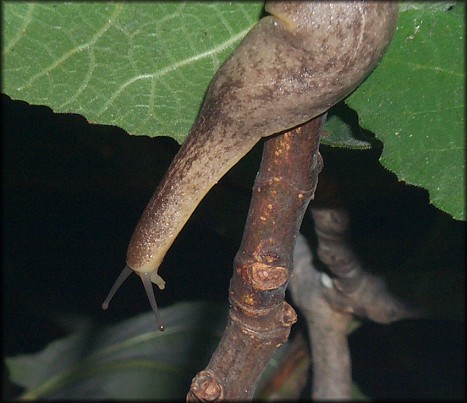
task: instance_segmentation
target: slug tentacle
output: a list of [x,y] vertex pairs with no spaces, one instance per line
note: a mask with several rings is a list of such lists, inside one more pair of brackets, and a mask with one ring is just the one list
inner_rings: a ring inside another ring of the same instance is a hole
[[[165,329],[162,323],[157,305],[155,298],[151,279],[154,275],[154,273],[137,273],[141,279],[154,314],[156,318],[156,321],[161,331]],[[105,300],[102,304],[102,309],[107,310],[110,302],[116,292],[124,282],[133,272],[128,266],[125,266],[115,282]],[[159,288],[162,289],[165,287],[165,283],[160,276],[156,274],[158,278],[156,284],[158,284]]]
[[106,298],[102,304],[102,308],[103,310],[107,310],[110,302],[117,291],[127,278],[131,275],[133,271],[127,266],[125,266],[113,285]]
[[151,280],[151,274],[149,273],[141,273],[140,276],[148,298],[152,309],[156,319],[156,323],[158,324],[160,332],[165,330],[165,328],[162,323],[157,305],[155,298],[153,287]]

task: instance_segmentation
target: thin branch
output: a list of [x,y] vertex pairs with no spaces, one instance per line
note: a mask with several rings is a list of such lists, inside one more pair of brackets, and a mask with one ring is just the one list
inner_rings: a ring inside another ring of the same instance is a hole
[[389,323],[401,319],[419,316],[424,316],[421,312],[411,307],[394,296],[387,290],[384,281],[364,270],[358,257],[353,251],[348,242],[349,218],[347,211],[343,208],[318,208],[310,205],[310,210],[314,220],[316,233],[318,237],[318,247],[317,254],[321,261],[326,264],[333,276],[332,280],[323,273],[321,280],[325,286],[324,293],[328,301],[336,311],[351,313],[363,318],[367,318],[379,323]]
[[296,320],[295,310],[283,300],[292,266],[294,245],[306,209],[315,192],[319,172],[322,168],[322,159],[318,150],[325,116],[321,115],[299,127],[266,140],[260,169],[254,184],[252,199],[242,242],[235,259],[233,275],[230,286],[230,309],[227,327],[221,340],[206,369],[197,374],[193,380],[186,400],[193,401],[214,401],[222,399],[251,399],[253,395],[261,373],[278,347],[287,341],[291,327]]
[[321,273],[314,268],[312,253],[304,237],[300,235],[297,241],[294,253],[294,270],[289,287],[295,305],[300,308],[306,319],[310,338],[313,374],[312,399],[351,399],[351,376],[350,357],[347,340],[347,329],[352,316],[335,310],[330,305],[323,294],[323,287],[321,283]]

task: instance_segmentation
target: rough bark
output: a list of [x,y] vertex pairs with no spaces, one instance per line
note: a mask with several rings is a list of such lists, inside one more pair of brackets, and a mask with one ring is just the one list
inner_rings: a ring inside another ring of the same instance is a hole
[[196,375],[187,396],[188,401],[244,400],[252,398],[261,373],[278,347],[287,341],[291,327],[296,320],[296,314],[292,307],[283,300],[293,264],[293,252],[297,235],[306,209],[315,192],[319,173],[323,166],[319,146],[325,115],[321,115],[299,127],[266,140],[260,169],[254,184],[252,199],[241,245],[235,259],[229,294],[230,309],[227,327],[221,340],[206,369]]

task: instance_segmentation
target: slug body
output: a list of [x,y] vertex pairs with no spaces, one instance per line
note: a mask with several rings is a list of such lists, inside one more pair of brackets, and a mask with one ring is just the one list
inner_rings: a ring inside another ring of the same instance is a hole
[[[199,203],[213,185],[253,147],[260,139],[299,125],[325,112],[355,89],[376,66],[391,40],[396,27],[398,8],[395,2],[266,2],[266,11],[272,15],[263,18],[253,27],[234,52],[225,62],[212,80],[197,120],[144,211],[131,238],[127,253],[127,275],[133,271],[147,281],[148,276],[162,289],[164,284],[157,271],[167,251]],[[116,289],[109,294],[105,304],[106,308]]]

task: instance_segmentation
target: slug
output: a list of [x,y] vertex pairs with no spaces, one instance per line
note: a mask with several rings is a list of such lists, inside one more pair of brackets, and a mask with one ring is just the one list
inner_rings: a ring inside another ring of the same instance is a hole
[[166,284],[158,274],[158,268],[171,245],[197,206],[213,185],[263,137],[293,128],[325,112],[355,89],[376,66],[391,40],[396,28],[398,5],[394,2],[374,2],[370,1],[336,2],[271,1],[266,3],[265,9],[270,15],[263,18],[251,29],[231,56],[225,61],[212,80],[196,122],[142,214],[129,243],[125,268],[115,283],[102,306],[104,310],[123,281],[133,272],[141,277],[160,329],[163,330],[152,288],[151,281],[163,289]]

